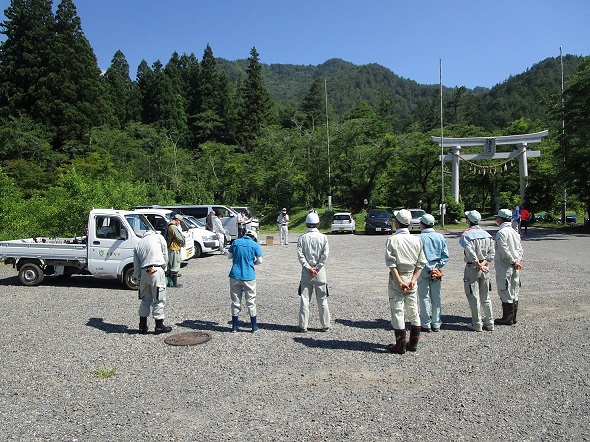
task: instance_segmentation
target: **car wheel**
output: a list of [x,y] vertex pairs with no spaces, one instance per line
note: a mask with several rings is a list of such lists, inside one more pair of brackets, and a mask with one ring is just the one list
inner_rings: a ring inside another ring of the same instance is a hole
[[194,255],[195,258],[198,258],[202,256],[202,249],[199,243],[197,242],[195,242],[194,245],[195,254]]
[[44,273],[40,266],[34,263],[26,263],[21,266],[19,273],[19,279],[22,284],[26,286],[35,286],[40,285],[44,278]]
[[124,273],[123,282],[126,287],[131,290],[137,290],[139,287],[139,280],[134,278],[133,275],[134,270],[132,266],[131,266],[126,269]]

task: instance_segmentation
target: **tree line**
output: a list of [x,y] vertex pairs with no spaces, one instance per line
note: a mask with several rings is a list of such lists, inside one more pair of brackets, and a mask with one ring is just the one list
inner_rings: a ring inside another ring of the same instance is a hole
[[[399,78],[378,65],[356,66],[340,60],[329,60],[318,71],[287,65],[262,65],[255,46],[244,61],[230,62],[216,58],[207,44],[200,60],[193,54],[173,53],[167,63],[141,61],[133,80],[124,54],[117,50],[108,69],[102,74],[72,0],[61,0],[54,14],[51,0],[11,0],[0,28],[6,38],[0,45],[0,238],[58,233],[77,233],[84,224],[87,210],[98,206],[123,208],[150,203],[168,204],[245,203],[258,207],[326,206],[329,195],[337,207],[360,211],[366,199],[374,206],[439,208],[441,189],[440,148],[430,138],[440,135],[440,88]],[[588,206],[588,108],[590,75],[587,58],[568,56],[569,81],[561,103],[553,58],[489,90],[443,89],[445,137],[492,136],[535,132],[549,128],[551,133],[541,144],[542,157],[529,162],[530,183],[526,202],[536,211],[556,211],[563,202],[563,186],[568,189],[571,208]],[[519,194],[517,166],[486,174],[462,169],[461,204],[446,201],[458,215],[464,207],[485,211],[516,203]]]

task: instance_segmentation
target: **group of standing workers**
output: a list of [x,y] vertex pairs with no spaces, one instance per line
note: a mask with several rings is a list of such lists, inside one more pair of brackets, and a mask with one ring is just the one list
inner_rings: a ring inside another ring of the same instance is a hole
[[[394,212],[396,231],[387,241],[385,260],[389,270],[389,282],[388,289],[392,321],[396,341],[385,348],[388,352],[402,354],[407,351],[416,351],[421,332],[438,332],[440,328],[442,268],[449,259],[448,249],[444,237],[434,231],[434,217],[428,214],[422,215],[421,222],[422,233],[418,236],[412,236],[408,229],[411,219],[411,214],[407,209]],[[480,227],[481,215],[475,209],[465,213],[468,229],[462,234],[459,243],[464,250],[464,289],[471,310],[472,322],[466,326],[475,332],[494,331],[494,324],[511,325],[516,323],[520,282],[518,273],[522,268],[523,253],[519,234],[511,227],[512,213],[509,209],[502,209],[496,215],[496,223],[499,228],[494,240],[491,235]],[[503,308],[503,317],[494,320],[490,296],[491,284],[489,276],[489,263],[495,262],[496,281]],[[408,341],[405,320],[410,322],[410,336]]]
[[[421,332],[439,332],[441,325],[441,301],[442,269],[450,257],[444,236],[434,230],[435,219],[431,214],[421,216],[421,235],[411,235],[408,228],[412,218],[410,210],[394,211],[395,231],[386,242],[385,262],[389,270],[388,296],[395,342],[386,346],[388,352],[402,354],[408,351],[416,351]],[[464,250],[464,288],[471,312],[472,322],[466,326],[475,332],[494,331],[494,324],[511,325],[516,323],[523,252],[519,234],[511,227],[512,213],[509,209],[502,209],[495,216],[499,229],[494,238],[479,226],[481,215],[475,209],[465,213],[468,228],[462,235],[458,243]],[[140,333],[147,333],[147,320],[151,309],[156,323],[155,334],[170,332],[171,328],[163,325],[167,274],[173,286],[177,287],[177,275],[180,263],[176,248],[180,249],[182,234],[177,228],[182,216],[178,215],[168,225],[168,235],[173,239],[168,241],[153,232],[147,232],[134,251],[134,276],[140,280]],[[302,268],[299,289],[300,300],[297,331],[307,333],[311,300],[314,293],[317,301],[321,331],[330,330],[330,315],[327,299],[329,294],[325,267],[329,254],[328,237],[317,230],[321,221],[313,208],[306,217],[307,231],[297,239],[297,257]],[[252,332],[258,332],[256,305],[256,275],[254,266],[262,263],[262,251],[257,241],[257,232],[247,230],[229,246],[226,256],[233,261],[229,275],[232,325],[232,332],[239,331],[239,316],[243,297],[249,312]],[[491,286],[489,265],[495,263],[496,282],[503,309],[502,317],[494,320],[490,296]],[[288,226],[288,216],[284,208],[277,220],[280,229],[282,221]],[[407,339],[406,321],[410,322],[410,337]],[[287,244],[286,234],[282,240]]]

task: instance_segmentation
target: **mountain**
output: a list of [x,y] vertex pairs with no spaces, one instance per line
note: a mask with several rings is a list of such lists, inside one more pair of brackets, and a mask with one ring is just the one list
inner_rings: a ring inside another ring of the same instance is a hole
[[[393,104],[389,111],[401,121],[416,121],[421,106],[432,107],[438,101],[439,86],[420,84],[413,80],[400,77],[390,70],[378,64],[356,65],[340,59],[331,59],[319,65],[261,64],[266,85],[270,93],[279,105],[297,107],[316,78],[325,79],[330,106],[337,116],[342,116],[360,102],[367,102],[377,110],[385,96]],[[561,60],[557,57],[543,60],[520,74],[511,77],[491,88],[478,87],[474,89],[460,88],[443,88],[445,106],[458,105],[452,101],[459,96],[469,98],[471,109],[477,109],[478,116],[473,115],[471,120],[462,122],[468,124],[476,124],[490,130],[506,127],[508,123],[523,117],[534,121],[550,119],[547,103],[555,100],[561,91]],[[217,59],[218,66],[224,70],[231,82],[235,82],[246,75],[247,60],[228,61],[223,59]],[[570,78],[575,73],[581,57],[567,54],[563,59],[565,79]]]

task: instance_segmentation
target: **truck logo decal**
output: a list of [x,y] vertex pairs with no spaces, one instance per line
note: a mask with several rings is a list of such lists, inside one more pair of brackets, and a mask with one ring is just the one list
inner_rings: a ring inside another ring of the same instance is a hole
[[98,255],[101,257],[105,256],[104,255],[104,250],[100,249],[102,250],[99,250]]

